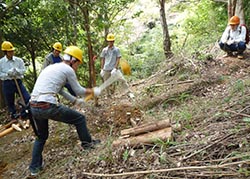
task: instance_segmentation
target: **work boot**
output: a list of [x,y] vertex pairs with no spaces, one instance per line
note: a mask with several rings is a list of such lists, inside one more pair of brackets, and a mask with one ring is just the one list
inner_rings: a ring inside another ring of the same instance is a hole
[[90,141],[92,142],[82,142],[81,147],[82,145],[83,149],[88,150],[93,149],[96,147],[94,146],[102,142],[100,141],[102,140],[97,139],[95,140]]
[[41,166],[34,170],[33,169],[30,171],[30,175],[25,179],[33,179],[37,178],[39,174],[40,174],[43,169],[45,164],[44,161],[43,161]]
[[244,58],[243,53],[238,53],[237,59],[238,58],[239,59],[243,59]]
[[233,55],[233,53],[232,52],[228,52],[224,55],[223,56],[224,58],[228,57],[232,57]]

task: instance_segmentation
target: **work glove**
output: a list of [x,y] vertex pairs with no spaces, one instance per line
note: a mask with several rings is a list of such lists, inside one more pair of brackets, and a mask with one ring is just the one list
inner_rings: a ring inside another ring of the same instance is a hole
[[117,69],[115,67],[111,72],[111,76],[115,75],[117,71]]
[[98,87],[94,87],[93,90],[94,96],[99,96],[101,93],[101,89]]
[[16,69],[17,68],[11,68],[7,73],[8,75],[13,77],[17,75],[18,73]]
[[85,105],[85,101],[82,99],[76,99],[75,103],[73,104],[79,107],[84,107]]
[[100,76],[103,77],[104,77],[105,72],[103,71],[105,70],[101,69]]
[[230,45],[234,43],[234,41],[232,40],[228,40],[227,43],[227,45]]

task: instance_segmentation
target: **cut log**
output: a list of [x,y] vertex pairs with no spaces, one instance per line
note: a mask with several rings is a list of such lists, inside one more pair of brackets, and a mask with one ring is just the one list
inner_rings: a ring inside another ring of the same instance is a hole
[[120,139],[116,140],[112,143],[112,147],[115,147],[127,145],[131,147],[136,147],[147,144],[152,144],[158,141],[159,140],[165,141],[169,139],[171,139],[172,135],[172,129],[173,128],[169,127],[167,128],[166,128],[158,130],[144,134],[137,136],[131,137],[124,139]]
[[0,127],[0,132],[1,132],[11,127],[12,123],[13,124],[18,122],[15,120],[13,120],[8,123]]
[[4,131],[0,133],[0,138],[10,133],[15,130],[13,127],[10,127],[4,130]]
[[16,127],[20,127],[20,124],[19,123],[14,125],[16,125],[14,128],[13,126],[12,128],[12,126],[4,130],[5,131],[0,132],[0,138],[3,137],[8,134],[14,131],[15,129],[15,127],[18,126]]
[[161,129],[168,127],[170,127],[170,120],[168,119],[166,120],[162,120],[157,122],[153,122],[145,124],[131,128],[122,130],[121,133],[122,136],[128,135],[131,136],[135,136],[140,134],[149,132]]

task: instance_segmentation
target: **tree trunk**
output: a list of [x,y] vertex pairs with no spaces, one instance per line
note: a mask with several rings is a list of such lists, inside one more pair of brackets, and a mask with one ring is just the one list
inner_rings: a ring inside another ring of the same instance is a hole
[[240,22],[241,24],[245,24],[244,8],[243,4],[243,0],[237,0],[236,9],[235,15],[236,15],[240,18]]
[[163,30],[163,45],[165,57],[168,59],[169,58],[173,55],[171,51],[171,43],[169,35],[167,22],[166,18],[165,9],[165,0],[159,0],[160,8],[160,14],[161,22]]
[[[0,108],[4,108],[6,106],[3,93],[2,90],[2,80],[0,80]],[[2,30],[0,30],[0,41],[1,45],[3,41],[2,38]],[[0,57],[1,59],[4,55],[1,49],[0,51]]]
[[[82,10],[84,18],[84,29],[87,35],[88,54],[89,62],[89,77],[90,75],[89,84],[90,86],[88,87],[92,87],[96,86],[95,67],[94,69],[94,65],[93,54],[92,44],[90,28],[89,16],[89,12],[87,7],[83,6]],[[89,1],[85,2],[88,3],[88,2]]]
[[228,0],[228,18],[229,20],[232,16],[236,15],[240,18],[240,22],[241,24],[245,24],[244,10],[243,1],[244,0]]
[[229,19],[236,14],[235,13],[235,12],[237,0],[228,0],[228,19]]

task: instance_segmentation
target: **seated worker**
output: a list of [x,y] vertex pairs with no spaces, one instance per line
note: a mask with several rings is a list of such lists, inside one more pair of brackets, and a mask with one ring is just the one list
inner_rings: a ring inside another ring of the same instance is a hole
[[21,117],[25,117],[26,113],[25,112],[25,107],[28,103],[30,98],[30,95],[23,84],[21,79],[22,79],[25,72],[26,71],[23,60],[21,58],[14,56],[14,51],[15,49],[11,42],[7,41],[4,41],[1,46],[1,50],[4,52],[5,56],[0,59],[0,78],[2,81],[2,88],[4,97],[12,120],[14,121],[20,116],[15,112],[17,112],[15,106],[15,94],[21,95],[20,97],[24,99],[25,104],[22,104],[22,106]]
[[227,53],[227,54],[222,57],[224,57],[233,56],[233,52],[237,52],[237,56],[239,59],[243,59],[243,52],[245,51],[246,47],[246,39],[245,41],[246,35],[246,31],[247,33],[245,26],[241,26],[240,23],[240,18],[237,16],[232,16],[229,21],[229,26],[227,26],[223,34],[219,43],[220,48]]
[[[59,42],[57,42],[53,44],[52,49],[50,53],[46,55],[45,60],[44,59],[42,70],[51,64],[57,63],[61,62],[63,58],[60,54],[62,50],[62,44]],[[73,96],[77,96],[76,95],[69,84],[70,83],[66,83],[65,86],[68,90]]]

